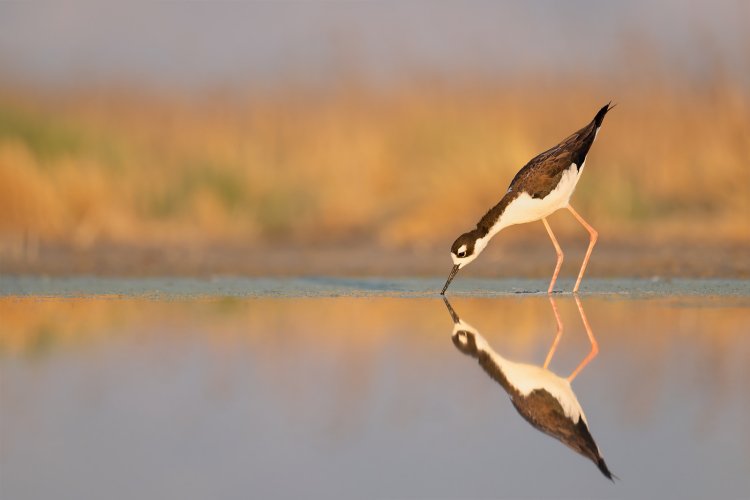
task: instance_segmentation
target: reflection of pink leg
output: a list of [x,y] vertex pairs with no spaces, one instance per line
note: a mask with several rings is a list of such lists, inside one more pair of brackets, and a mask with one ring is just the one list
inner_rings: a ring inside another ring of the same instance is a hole
[[550,362],[555,352],[563,333],[563,326],[556,304],[554,299],[550,295],[549,299],[556,319],[557,325],[557,333],[554,340],[552,345],[548,353],[543,366],[544,369],[547,369]]
[[579,287],[593,249],[598,239],[598,232],[592,227],[568,204],[567,208],[574,216],[586,229],[590,235],[590,242],[581,268],[573,291],[574,293],[578,292]]
[[580,298],[576,295],[574,297],[579,310],[580,315],[591,344],[591,350],[589,353],[574,371],[570,375],[567,379],[569,383],[572,382],[583,368],[592,360],[596,357],[599,351],[598,344],[593,334],[593,332],[589,324],[581,303]]
[[557,261],[553,276],[548,289],[548,294],[551,294],[563,261],[563,253],[552,231],[550,226],[547,221],[546,217],[541,219],[542,220],[555,248],[557,256]]

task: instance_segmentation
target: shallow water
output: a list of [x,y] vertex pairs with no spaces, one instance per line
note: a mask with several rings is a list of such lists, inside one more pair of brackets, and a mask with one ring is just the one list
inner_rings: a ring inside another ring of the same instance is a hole
[[[333,283],[337,296],[210,294],[162,294],[155,300],[150,287],[115,298],[106,287],[88,295],[53,282],[55,292],[18,294],[5,283],[0,308],[0,498],[340,498],[595,497],[747,497],[750,493],[750,390],[750,302],[742,282],[730,282],[731,294],[645,293],[645,282],[627,294],[603,292],[581,297],[582,314],[572,296],[562,295],[554,300],[564,330],[549,368],[565,377],[592,351],[583,320],[587,320],[600,351],[571,383],[609,468],[621,479],[611,484],[590,461],[532,427],[513,407],[506,392],[451,341],[454,323],[440,297],[409,288],[375,293],[366,279],[364,285]],[[521,293],[472,298],[465,282],[450,303],[463,321],[470,323],[496,353],[513,360],[542,365],[557,333],[557,323],[548,297]],[[694,283],[693,290],[716,285]],[[523,290],[537,285],[521,282]]]
[[[286,298],[323,297],[437,297],[446,278],[350,278],[328,277],[276,278],[253,278],[216,276],[208,278],[171,277],[129,278],[80,276],[58,277],[0,275],[0,296],[74,297],[91,296],[147,297],[168,300],[179,298],[233,297]],[[581,295],[605,295],[626,298],[640,298],[662,296],[750,296],[750,280],[714,279],[667,279],[656,277],[650,279],[586,279],[581,286]],[[522,295],[535,295],[546,296],[548,281],[528,279],[479,279],[460,276],[451,283],[448,296],[491,297],[502,297]],[[558,279],[555,294],[563,294],[573,289],[573,280]]]

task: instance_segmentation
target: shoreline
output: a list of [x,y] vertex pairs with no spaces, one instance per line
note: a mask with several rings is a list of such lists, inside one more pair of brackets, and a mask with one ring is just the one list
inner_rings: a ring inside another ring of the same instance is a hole
[[[242,277],[302,277],[306,276],[359,277],[399,277],[403,276],[426,277],[447,275],[451,265],[447,251],[441,249],[385,248],[374,246],[343,244],[326,248],[285,245],[272,246],[204,245],[137,246],[110,244],[99,244],[86,248],[57,245],[43,245],[30,252],[0,252],[0,275],[30,275],[63,276],[80,275],[134,277],[170,276],[185,277],[237,276]],[[640,278],[721,278],[750,279],[750,249],[745,243],[702,244],[678,242],[662,244],[654,242],[639,245],[611,243],[597,244],[586,274],[590,279],[617,276]],[[548,278],[554,267],[554,251],[549,244],[524,242],[512,245],[495,245],[484,252],[483,257],[461,271],[461,276],[476,278]],[[585,250],[583,245],[566,244],[561,278],[576,276]]]
[[[39,298],[61,299],[94,298],[171,300],[225,298],[301,299],[308,298],[359,298],[440,299],[443,278],[346,278],[324,277],[268,278],[229,277],[198,278],[176,277],[125,278],[83,276],[47,277],[26,276],[0,276],[0,298],[10,299]],[[733,297],[741,300],[750,298],[750,280],[722,279],[642,279],[622,278],[592,279],[584,281],[580,295],[584,297],[613,298],[631,300],[684,297],[702,298]],[[547,280],[529,279],[486,279],[466,278],[455,283],[447,293],[447,298],[518,298],[527,297],[546,298]],[[559,286],[553,296],[561,299],[572,298],[573,279],[559,280]]]

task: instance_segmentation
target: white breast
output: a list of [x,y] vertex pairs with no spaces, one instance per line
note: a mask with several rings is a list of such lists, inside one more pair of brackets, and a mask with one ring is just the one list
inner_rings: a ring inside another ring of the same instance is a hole
[[522,193],[509,204],[502,215],[493,227],[490,233],[493,235],[503,228],[513,225],[535,221],[548,216],[558,210],[567,206],[583,170],[584,163],[579,170],[574,163],[564,172],[556,188],[543,198],[533,198],[527,193]]
[[539,366],[512,362],[503,358],[493,351],[489,351],[490,355],[503,372],[511,385],[517,389],[522,396],[527,396],[536,389],[543,389],[552,395],[560,404],[566,416],[575,422],[580,418],[587,424],[585,415],[568,381],[550,371]]

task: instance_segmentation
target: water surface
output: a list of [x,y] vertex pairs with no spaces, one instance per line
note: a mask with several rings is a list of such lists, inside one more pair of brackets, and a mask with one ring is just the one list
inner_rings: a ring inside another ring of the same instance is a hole
[[[312,294],[318,296],[168,295],[154,298],[148,294],[11,293],[7,290],[0,303],[0,498],[281,498],[664,497],[685,498],[746,497],[750,494],[750,391],[746,390],[750,374],[750,300],[746,294],[594,294],[582,296],[581,305],[600,350],[571,383],[586,416],[592,435],[618,481],[610,483],[591,462],[531,426],[515,410],[506,392],[452,342],[453,321],[437,294]],[[541,366],[558,331],[554,312],[547,296],[519,293],[474,298],[459,286],[450,304],[502,357]],[[571,295],[555,298],[563,330],[549,369],[565,378],[592,351],[580,311]]]

